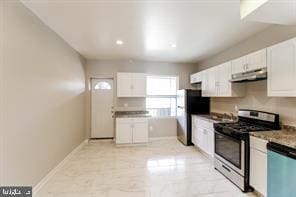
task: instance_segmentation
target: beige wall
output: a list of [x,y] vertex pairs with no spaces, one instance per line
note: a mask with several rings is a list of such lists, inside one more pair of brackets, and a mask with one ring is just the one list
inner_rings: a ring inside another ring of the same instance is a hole
[[[241,98],[211,98],[211,110],[218,112],[235,112],[235,105],[239,108],[255,109],[277,113],[279,113],[281,117],[283,123],[292,125],[296,126],[296,98],[279,98],[267,97],[267,80],[263,81],[253,82],[247,84],[247,92],[245,97]],[[296,26],[280,26],[276,25],[278,26],[273,26],[260,33],[217,55],[209,58],[199,63],[198,70],[201,70],[230,60],[244,55],[251,52],[267,47],[279,42],[292,38],[296,36]]]
[[[191,88],[189,77],[193,72],[196,68],[196,64],[176,64],[172,63],[150,62],[140,61],[118,60],[88,60],[86,66],[88,83],[91,77],[110,78],[114,78],[114,83],[116,88],[116,76],[117,72],[138,72],[150,74],[161,75],[174,75],[179,76],[179,88]],[[155,137],[176,136],[176,120],[172,118],[162,118],[160,119],[154,119],[150,121],[150,126],[153,126],[153,131],[150,131],[149,137]],[[114,105],[118,107],[122,107],[127,102],[129,107],[137,107],[141,108],[145,107],[145,99],[141,98],[121,98],[119,99],[115,99]],[[90,131],[90,93],[91,92],[87,91],[87,96],[86,100],[87,104],[86,116],[87,118],[87,132],[89,137]],[[116,96],[116,92],[114,95]]]
[[1,58],[1,94],[1,143],[1,185],[35,185],[68,154],[84,140],[84,110],[85,76],[82,58],[60,38],[19,2],[11,0],[5,1],[5,5],[3,9],[3,0],[0,0],[2,17],[1,24],[2,32],[0,40],[2,45]]

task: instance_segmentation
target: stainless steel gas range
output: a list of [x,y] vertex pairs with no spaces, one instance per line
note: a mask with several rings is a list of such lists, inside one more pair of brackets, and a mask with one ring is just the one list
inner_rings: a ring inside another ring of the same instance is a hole
[[250,150],[249,143],[249,132],[256,131],[262,131],[275,130],[280,129],[279,120],[279,115],[271,113],[259,111],[249,110],[239,110],[238,115],[238,122],[234,123],[218,123],[214,124],[215,132],[215,157],[214,164],[216,169],[229,179],[236,185],[244,192],[252,191],[252,189],[249,185],[249,160],[250,156],[249,151]]

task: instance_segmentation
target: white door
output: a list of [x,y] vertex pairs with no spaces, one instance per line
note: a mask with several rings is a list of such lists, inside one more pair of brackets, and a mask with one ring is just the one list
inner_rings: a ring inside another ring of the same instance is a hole
[[113,79],[92,79],[91,84],[92,89],[91,94],[91,138],[113,138],[114,136],[114,123],[112,115],[113,101],[113,96],[114,92],[113,87]]
[[217,67],[212,67],[214,68],[210,68],[208,72],[208,95],[211,96],[217,96]]

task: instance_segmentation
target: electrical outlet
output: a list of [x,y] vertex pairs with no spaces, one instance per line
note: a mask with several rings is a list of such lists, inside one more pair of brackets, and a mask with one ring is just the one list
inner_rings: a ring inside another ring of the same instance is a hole
[[238,112],[239,110],[237,105],[235,105],[235,111]]

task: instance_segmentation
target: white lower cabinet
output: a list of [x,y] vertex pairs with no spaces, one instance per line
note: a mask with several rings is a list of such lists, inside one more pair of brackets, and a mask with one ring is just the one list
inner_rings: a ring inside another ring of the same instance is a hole
[[267,149],[266,147],[267,141],[262,139],[251,136],[250,137],[250,184],[255,190],[259,192],[263,195],[266,196],[267,192]]
[[192,118],[192,141],[195,145],[196,146],[206,153],[212,157],[214,157],[214,130],[213,123],[210,122],[198,117],[193,115]]
[[117,144],[140,143],[144,143],[148,142],[148,119],[146,118],[117,118],[116,121],[116,142]]

